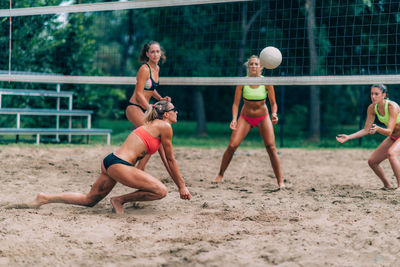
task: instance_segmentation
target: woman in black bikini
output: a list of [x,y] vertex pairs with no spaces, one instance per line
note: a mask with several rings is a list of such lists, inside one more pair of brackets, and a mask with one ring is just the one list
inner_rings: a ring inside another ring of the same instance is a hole
[[[136,86],[132,96],[126,109],[126,115],[129,121],[133,123],[137,128],[144,124],[144,114],[148,107],[151,97],[155,98],[157,101],[166,100],[170,102],[171,98],[167,96],[163,97],[156,91],[159,85],[159,68],[158,64],[160,60],[165,63],[166,57],[159,43],[155,41],[150,41],[142,47],[139,57],[139,61],[144,63],[140,68],[137,74],[136,81]],[[139,162],[137,167],[143,171],[151,155],[148,155]],[[164,165],[166,162],[166,157],[162,146],[160,146],[159,152]],[[169,174],[171,175],[169,168],[168,170]]]
[[113,189],[117,182],[129,187],[137,189],[137,191],[123,195],[110,198],[113,209],[116,213],[123,213],[123,204],[128,202],[157,200],[165,197],[167,193],[167,189],[163,183],[149,174],[135,167],[135,163],[142,157],[147,154],[151,154],[156,152],[161,144],[164,146],[168,161],[169,168],[172,170],[172,177],[179,190],[180,198],[186,200],[191,200],[191,195],[179,171],[178,166],[174,157],[172,142],[173,133],[171,124],[177,122],[177,111],[172,103],[165,101],[159,101],[154,106],[150,106],[146,114],[145,125],[137,128],[129,135],[125,141],[117,151],[106,156],[101,165],[101,173],[87,194],[69,192],[53,195],[40,193],[33,202],[26,205],[26,208],[37,208],[45,204],[54,203],[61,203],[79,205],[92,207],[105,197]]

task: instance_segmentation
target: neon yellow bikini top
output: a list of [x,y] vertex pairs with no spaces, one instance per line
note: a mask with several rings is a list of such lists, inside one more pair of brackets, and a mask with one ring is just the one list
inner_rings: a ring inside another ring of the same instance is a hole
[[[384,109],[385,113],[384,116],[381,116],[379,113],[377,108],[378,106],[376,103],[375,108],[375,112],[380,122],[384,123],[386,126],[389,120],[389,113],[388,108],[389,100],[386,100]],[[396,124],[400,122],[400,113],[399,113],[396,120]]]
[[245,100],[254,101],[258,101],[265,100],[267,96],[267,91],[265,85],[261,85],[256,88],[252,88],[248,85],[245,85],[243,89],[243,97]]

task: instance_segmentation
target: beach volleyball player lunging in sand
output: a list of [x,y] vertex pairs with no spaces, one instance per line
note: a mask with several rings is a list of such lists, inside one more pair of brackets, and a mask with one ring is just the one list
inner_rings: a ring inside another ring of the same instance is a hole
[[129,187],[137,189],[137,191],[127,194],[110,198],[113,209],[117,213],[123,213],[123,204],[128,202],[157,200],[165,197],[167,193],[167,189],[163,183],[149,174],[135,167],[136,162],[142,158],[147,154],[154,154],[162,143],[164,148],[168,166],[171,170],[173,179],[179,190],[180,198],[186,200],[191,200],[191,195],[183,180],[174,157],[172,142],[173,133],[171,124],[177,122],[177,111],[172,103],[164,100],[149,106],[146,112],[145,121],[144,125],[135,129],[127,138],[117,151],[106,156],[101,165],[101,174],[94,183],[91,189],[87,194],[77,193],[64,193],[52,195],[40,193],[33,202],[27,205],[31,208],[36,208],[42,205],[52,203],[59,203],[72,204],[92,207],[109,194],[117,182]]
[[[387,137],[384,140],[372,154],[368,160],[368,164],[383,183],[385,189],[391,189],[392,187],[381,166],[379,165],[383,160],[388,159],[396,177],[398,185],[396,186],[398,191],[400,187],[400,163],[397,157],[400,155],[400,109],[398,104],[387,99],[387,90],[386,85],[372,85],[371,90],[371,98],[372,104],[370,104],[367,110],[367,117],[364,128],[357,132],[350,135],[340,134],[336,137],[338,142],[343,143],[349,140],[359,138],[371,134],[379,133]],[[377,116],[380,122],[386,125],[385,129],[374,124],[375,116]]]

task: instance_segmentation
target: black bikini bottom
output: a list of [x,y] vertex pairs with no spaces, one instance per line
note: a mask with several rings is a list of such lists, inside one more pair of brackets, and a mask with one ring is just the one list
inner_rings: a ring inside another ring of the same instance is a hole
[[116,156],[112,153],[111,153],[105,157],[103,161],[104,166],[106,170],[112,165],[115,164],[123,164],[128,166],[132,166],[133,167],[134,165]]
[[146,109],[145,109],[141,106],[137,104],[129,102],[128,105],[128,106],[131,105],[139,107],[142,111],[144,114],[146,111]]

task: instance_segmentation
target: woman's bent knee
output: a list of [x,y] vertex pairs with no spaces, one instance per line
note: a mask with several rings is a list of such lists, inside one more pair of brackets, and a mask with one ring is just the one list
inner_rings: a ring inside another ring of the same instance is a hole
[[369,158],[368,160],[368,164],[371,168],[377,165],[377,163],[373,158]]
[[105,197],[100,195],[96,195],[94,196],[86,197],[85,202],[84,201],[83,205],[89,207],[93,207]]
[[276,146],[273,144],[266,144],[265,146],[267,151],[270,152],[275,152],[276,150]]
[[161,184],[163,185],[158,186],[156,190],[153,192],[157,195],[158,199],[162,199],[163,198],[167,195],[168,191],[168,190],[165,185]]
[[228,145],[228,146],[227,150],[233,153],[234,152],[236,151],[239,145],[231,143]]
[[387,156],[389,160],[390,161],[397,160],[398,153],[394,152],[396,151],[389,150]]

